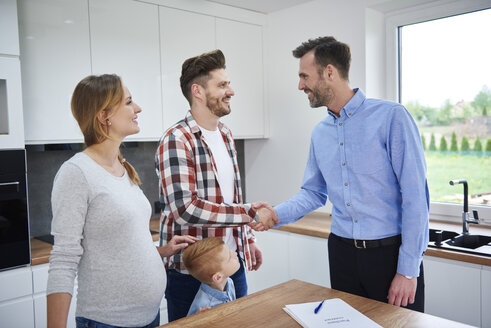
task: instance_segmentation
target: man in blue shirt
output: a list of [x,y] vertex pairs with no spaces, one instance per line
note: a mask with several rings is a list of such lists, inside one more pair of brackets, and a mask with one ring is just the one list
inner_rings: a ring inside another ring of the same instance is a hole
[[332,222],[328,245],[331,282],[332,288],[424,312],[424,283],[422,258],[428,242],[428,219],[429,197],[426,178],[426,166],[423,149],[418,129],[410,114],[401,104],[383,100],[367,98],[360,89],[351,89],[348,78],[351,56],[349,46],[331,37],[320,37],[303,43],[293,51],[293,56],[300,59],[298,88],[307,94],[311,107],[328,106],[328,115],[312,131],[310,151],[301,190],[290,199],[273,208],[265,203],[257,203],[256,207],[264,206],[271,210],[271,215],[279,217],[279,225],[291,223],[325,204],[328,198],[332,204]]

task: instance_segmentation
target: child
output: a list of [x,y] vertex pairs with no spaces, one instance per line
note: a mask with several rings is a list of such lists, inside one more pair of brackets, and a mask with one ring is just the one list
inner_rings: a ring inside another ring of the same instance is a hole
[[239,269],[240,265],[237,254],[228,247],[221,238],[212,237],[214,238],[206,238],[191,245],[183,252],[183,261],[186,268],[190,274],[201,282],[201,285],[188,312],[188,316],[198,312],[203,309],[207,309],[236,299],[234,283],[230,277]]

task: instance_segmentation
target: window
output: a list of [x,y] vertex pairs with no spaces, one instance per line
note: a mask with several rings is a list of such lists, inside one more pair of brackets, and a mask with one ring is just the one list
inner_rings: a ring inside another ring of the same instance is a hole
[[389,35],[392,28],[395,33],[394,37],[396,64],[392,69],[396,71],[396,99],[410,111],[419,128],[424,145],[427,164],[432,216],[459,219],[462,211],[463,191],[462,185],[450,186],[449,181],[456,179],[466,179],[469,186],[469,204],[472,209],[478,209],[481,218],[491,219],[491,62],[489,58],[491,51],[491,45],[488,41],[491,28],[491,9],[474,10],[462,8],[449,12],[436,8],[425,8],[424,12],[414,12],[389,18]]

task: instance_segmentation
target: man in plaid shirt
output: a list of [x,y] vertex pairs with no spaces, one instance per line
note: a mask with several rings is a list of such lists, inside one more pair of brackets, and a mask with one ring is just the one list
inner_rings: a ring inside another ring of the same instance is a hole
[[[219,119],[230,113],[230,99],[235,94],[225,71],[225,58],[220,49],[185,60],[182,67],[181,90],[192,107],[185,118],[167,130],[161,139],[156,154],[156,167],[159,178],[160,200],[162,206],[160,243],[165,244],[171,240],[174,235],[190,235],[200,238],[221,237],[230,248],[237,251],[241,260],[241,268],[231,277],[234,282],[237,298],[247,295],[247,285],[244,268],[244,260],[249,270],[257,270],[262,262],[262,254],[257,246],[251,229],[247,224],[258,222],[269,229],[274,225],[273,219],[260,210],[261,215],[249,204],[242,204],[240,177],[235,147],[231,132]],[[166,294],[169,322],[185,317],[201,283],[186,272],[182,259],[182,251],[175,255],[164,259],[167,275]]]

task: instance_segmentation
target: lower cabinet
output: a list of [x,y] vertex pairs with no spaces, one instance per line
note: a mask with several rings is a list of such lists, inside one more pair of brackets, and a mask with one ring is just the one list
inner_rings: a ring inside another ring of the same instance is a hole
[[19,328],[25,328],[34,327],[33,299],[31,295],[23,297],[14,300],[0,303],[0,327]]
[[266,232],[255,232],[257,243],[262,252],[263,258],[263,263],[258,271],[249,271],[247,275],[249,290],[249,294],[284,282],[292,279],[296,279],[328,287],[330,287],[330,282],[329,267],[327,253],[327,240],[323,238],[314,237],[276,230],[271,230]]
[[481,316],[482,320],[481,325],[482,328],[491,328],[491,267],[487,266],[483,266],[481,273]]
[[[38,328],[47,328],[47,303],[46,294],[49,264],[43,264],[41,265],[32,266],[33,295],[35,327]],[[74,293],[72,297],[71,303],[67,319],[67,328],[76,328],[75,316],[77,293],[77,281],[75,281]]]
[[[168,323],[167,305],[165,297],[165,295],[162,299],[160,306],[160,325],[164,325],[164,324]],[[159,241],[157,240],[158,241],[154,241],[154,245],[157,246],[159,246]]]
[[481,265],[462,262],[427,256],[423,259],[425,275],[425,312],[437,316],[471,325],[481,327],[481,291],[483,290],[481,284]]
[[296,279],[327,287],[331,287],[330,280],[327,239],[292,233],[289,237],[289,250],[290,258],[289,265],[290,279]]
[[34,313],[32,291],[32,282],[31,267],[24,267],[22,268],[14,269],[0,272],[0,327],[19,328],[25,328],[34,327]]
[[288,241],[290,233],[279,231],[268,231],[266,232],[255,232],[256,242],[259,248],[262,252],[262,258],[263,262],[258,271],[247,271],[248,294],[256,292],[290,280],[289,267]]
[[163,297],[160,307],[160,325],[164,325],[164,324],[168,323],[168,316],[167,309],[167,305],[165,297]]

